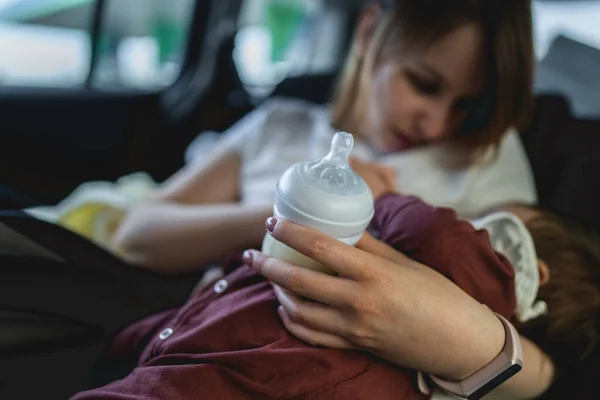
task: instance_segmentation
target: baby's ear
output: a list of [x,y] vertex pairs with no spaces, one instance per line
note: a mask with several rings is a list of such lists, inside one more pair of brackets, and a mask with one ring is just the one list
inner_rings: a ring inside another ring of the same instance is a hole
[[551,277],[550,269],[549,268],[545,261],[541,259],[538,259],[537,261],[540,280],[539,286],[541,287],[546,285],[549,281]]

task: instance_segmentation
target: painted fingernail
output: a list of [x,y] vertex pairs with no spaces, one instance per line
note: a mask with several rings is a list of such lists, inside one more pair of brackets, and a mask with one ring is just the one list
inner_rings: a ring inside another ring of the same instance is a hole
[[278,222],[276,218],[272,217],[269,217],[266,221],[266,228],[269,232],[273,232],[274,229],[277,223]]
[[249,250],[245,250],[242,256],[242,257],[245,263],[249,265],[252,265],[253,257],[253,255],[251,251]]
[[279,306],[277,310],[279,316],[283,321],[285,318],[285,312],[283,306]]

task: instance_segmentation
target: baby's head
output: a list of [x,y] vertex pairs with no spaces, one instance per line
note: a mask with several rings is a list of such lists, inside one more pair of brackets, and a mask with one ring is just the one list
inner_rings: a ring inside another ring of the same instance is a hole
[[550,213],[527,207],[509,207],[504,209],[517,215],[525,224],[531,235],[537,255],[540,274],[540,285],[537,298],[547,304],[547,314],[524,323],[519,327],[521,332],[532,340],[551,357],[559,369],[575,365],[593,352],[600,339],[600,237],[569,220]]

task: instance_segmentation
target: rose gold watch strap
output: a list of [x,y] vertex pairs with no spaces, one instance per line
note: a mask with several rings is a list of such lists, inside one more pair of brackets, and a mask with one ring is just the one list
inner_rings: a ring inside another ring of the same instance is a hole
[[503,324],[506,334],[505,344],[500,354],[483,368],[461,381],[455,382],[451,382],[443,380],[433,375],[429,375],[432,381],[440,388],[452,394],[459,396],[464,396],[484,382],[492,379],[502,372],[503,368],[511,363],[522,364],[522,348],[518,332],[511,323],[499,314],[495,314]]

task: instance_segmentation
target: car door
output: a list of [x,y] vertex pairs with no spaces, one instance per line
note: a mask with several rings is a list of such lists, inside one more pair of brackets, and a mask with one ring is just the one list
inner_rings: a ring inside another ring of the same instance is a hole
[[113,180],[131,171],[147,171],[159,180],[169,175],[182,164],[183,149],[198,132],[205,129],[222,129],[239,117],[226,104],[224,92],[230,93],[230,70],[218,67],[218,55],[228,34],[219,26],[238,11],[239,1],[180,0],[79,0],[13,0],[0,3],[0,208],[20,207],[58,202],[84,181]]

